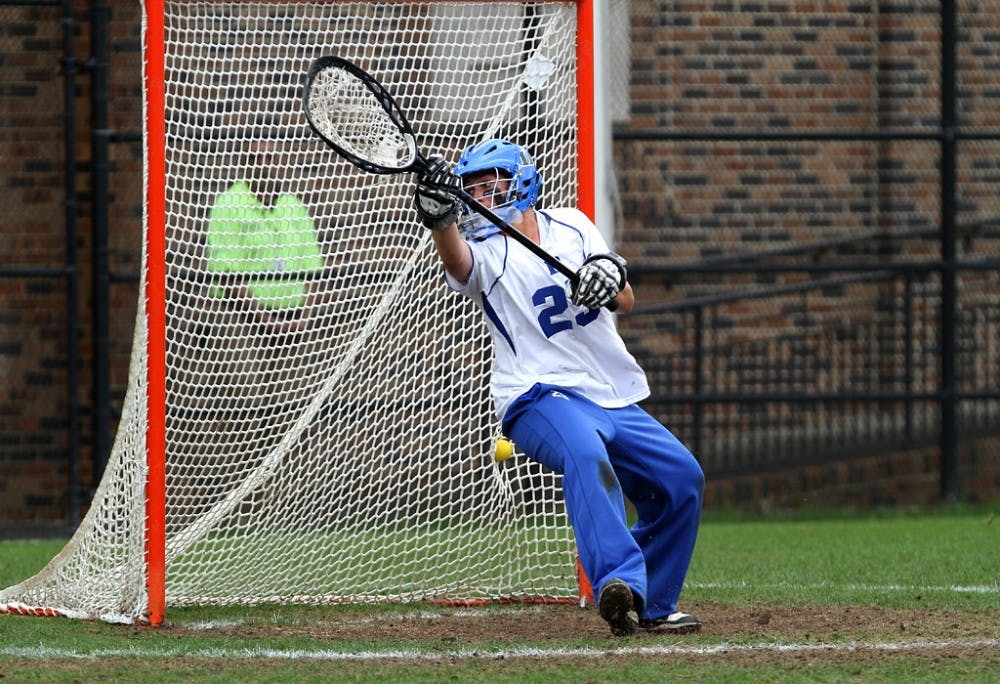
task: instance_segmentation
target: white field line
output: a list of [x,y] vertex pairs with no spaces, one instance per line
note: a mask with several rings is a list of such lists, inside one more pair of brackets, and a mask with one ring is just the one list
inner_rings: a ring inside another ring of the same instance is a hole
[[991,649],[1000,647],[999,639],[874,643],[855,642],[841,643],[758,644],[728,643],[700,646],[664,645],[608,648],[519,648],[490,651],[476,650],[437,651],[433,650],[400,650],[345,652],[327,649],[312,650],[255,648],[251,649],[230,649],[218,648],[197,650],[137,647],[83,651],[42,647],[0,647],[0,657],[36,660],[67,659],[140,658],[177,658],[211,660],[362,661],[384,661],[391,660],[414,661],[438,660],[444,657],[485,660],[518,658],[531,659],[564,658],[597,658],[609,656],[724,656],[743,653],[864,652],[909,652],[934,651],[955,648]]
[[699,589],[756,589],[767,588],[809,590],[830,589],[830,588],[851,590],[893,592],[958,593],[971,593],[1000,594],[1000,584],[990,585],[970,585],[939,586],[889,584],[883,585],[827,582],[811,583],[758,583],[746,581],[742,582],[717,583],[713,582],[686,582],[684,587]]

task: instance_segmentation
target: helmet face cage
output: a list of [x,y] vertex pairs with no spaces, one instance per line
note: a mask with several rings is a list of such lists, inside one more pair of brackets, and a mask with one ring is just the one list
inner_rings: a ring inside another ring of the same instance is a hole
[[[520,146],[503,140],[494,139],[472,145],[464,150],[455,168],[455,173],[463,178],[487,171],[494,171],[494,177],[479,181],[481,185],[486,185],[484,196],[493,199],[492,210],[506,222],[516,222],[522,212],[535,203],[540,190],[541,178],[530,155]],[[463,206],[463,215],[458,226],[466,236],[475,239],[483,239],[500,231],[494,225],[468,208]],[[506,194],[500,187],[507,181]],[[466,185],[466,190],[471,193],[473,189]]]
[[[481,189],[481,194],[477,194],[481,201],[491,200],[489,205],[495,210],[501,209],[513,204],[514,200],[513,184],[511,182],[511,177],[503,169],[496,168],[465,175],[463,179],[463,187],[470,195],[477,196],[476,189]],[[475,183],[468,182],[474,176],[478,177]]]

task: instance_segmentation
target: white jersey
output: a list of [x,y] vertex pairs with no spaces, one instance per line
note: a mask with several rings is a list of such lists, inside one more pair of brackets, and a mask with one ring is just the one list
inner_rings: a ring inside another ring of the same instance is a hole
[[[650,394],[646,377],[614,327],[613,315],[606,309],[593,310],[571,303],[568,279],[515,241],[499,233],[483,241],[468,241],[474,263],[467,283],[460,283],[446,273],[448,285],[472,299],[483,311],[491,335],[494,354],[491,376],[491,390],[497,414],[501,419],[512,402],[538,382],[572,389],[605,408],[619,408],[646,398]],[[580,210],[564,208],[537,212],[541,246],[575,272],[588,255],[609,251],[606,243],[591,221]]]

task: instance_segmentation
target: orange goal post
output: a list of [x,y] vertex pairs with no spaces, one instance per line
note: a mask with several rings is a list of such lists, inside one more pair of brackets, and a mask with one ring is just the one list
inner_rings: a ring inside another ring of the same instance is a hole
[[[377,77],[405,108],[426,153],[440,152],[453,163],[464,146],[492,136],[515,140],[531,150],[544,178],[541,206],[574,205],[595,216],[594,7],[591,0],[193,1],[144,1],[145,198],[142,277],[127,394],[111,456],[88,513],[67,546],[37,575],[0,591],[0,612],[160,625],[168,606],[423,601],[456,603],[577,601],[588,589],[578,576],[574,538],[563,511],[558,476],[518,454],[500,463],[492,455],[499,428],[488,392],[489,340],[477,310],[444,284],[431,240],[412,209],[412,177],[367,175],[341,159],[311,133],[301,107],[301,87],[310,61],[328,53],[351,59]],[[249,239],[218,232],[217,198],[247,184],[268,188],[274,202],[256,210],[266,230]],[[308,228],[291,231],[288,205],[306,210]]]

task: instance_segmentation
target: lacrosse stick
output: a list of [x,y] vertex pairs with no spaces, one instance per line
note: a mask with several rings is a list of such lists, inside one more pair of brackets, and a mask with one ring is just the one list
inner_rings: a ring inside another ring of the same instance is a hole
[[[314,60],[307,73],[303,99],[307,120],[314,131],[343,158],[365,171],[378,174],[420,173],[427,169],[428,161],[419,148],[411,124],[390,93],[371,75],[353,63],[335,56],[325,56]],[[579,282],[575,272],[477,200],[462,188],[455,188],[449,191],[474,211],[484,217],[543,261],[568,278],[574,290]],[[607,308],[616,309],[616,302],[612,301]]]

